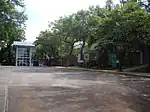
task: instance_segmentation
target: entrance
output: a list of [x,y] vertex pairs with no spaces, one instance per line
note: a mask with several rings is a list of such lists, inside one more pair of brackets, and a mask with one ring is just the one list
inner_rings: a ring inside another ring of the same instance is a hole
[[117,66],[116,63],[116,54],[114,53],[109,53],[109,65],[110,65],[114,68],[118,67]]
[[26,47],[18,47],[17,50],[18,54],[17,52],[17,66],[29,66],[30,64],[30,48]]

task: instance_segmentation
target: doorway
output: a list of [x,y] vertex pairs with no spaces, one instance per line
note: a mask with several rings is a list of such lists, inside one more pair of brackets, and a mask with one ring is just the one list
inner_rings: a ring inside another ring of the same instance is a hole
[[30,64],[30,48],[26,47],[18,47],[17,50],[17,59],[16,57],[17,61],[17,66],[29,66]]

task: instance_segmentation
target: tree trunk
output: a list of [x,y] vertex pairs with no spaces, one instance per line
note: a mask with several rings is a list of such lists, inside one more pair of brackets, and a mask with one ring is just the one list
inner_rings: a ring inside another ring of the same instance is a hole
[[9,44],[7,45],[8,53],[8,65],[11,65],[12,63],[11,64],[12,60],[11,48],[11,44]]
[[71,46],[70,52],[69,55],[70,57],[72,55],[74,46],[74,42]]
[[71,56],[68,56],[66,60],[66,66],[69,67],[69,57]]
[[0,58],[0,63],[2,63],[3,55],[3,47],[0,51],[0,55],[1,53]]
[[123,63],[123,55],[124,53],[119,51],[118,53],[117,51],[117,60],[119,61],[119,65],[118,70],[121,71],[122,71]]
[[108,49],[106,48],[104,48],[104,52],[103,57],[104,55],[103,59],[104,57],[103,62],[103,67],[106,68],[108,67],[108,59],[109,61],[108,54]]
[[69,51],[69,56],[67,56],[67,61],[66,59],[67,63],[66,62],[68,68],[69,65],[70,67],[70,58],[72,55],[74,47],[74,42],[71,46],[70,53]]
[[83,52],[85,44],[85,41],[83,41],[83,43],[80,49],[80,53],[81,59],[83,62],[83,66],[86,67],[86,62],[84,60],[84,56]]
[[148,45],[148,65],[147,72],[150,73],[150,45]]
[[83,43],[81,47],[80,52],[81,60],[84,60],[83,50],[85,45],[85,41],[83,41]]

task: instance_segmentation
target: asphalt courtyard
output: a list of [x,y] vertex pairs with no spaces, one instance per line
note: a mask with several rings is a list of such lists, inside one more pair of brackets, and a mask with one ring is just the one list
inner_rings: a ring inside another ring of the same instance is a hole
[[57,68],[46,68],[30,67],[32,68],[26,67],[0,67],[0,112],[150,112],[150,78],[146,78],[131,76],[127,76],[115,74],[95,72],[77,70],[73,70]]

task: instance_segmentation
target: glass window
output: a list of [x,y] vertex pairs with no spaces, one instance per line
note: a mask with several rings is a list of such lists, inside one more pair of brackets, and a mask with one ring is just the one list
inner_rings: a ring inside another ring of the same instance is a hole
[[18,57],[30,57],[30,48],[18,48]]

